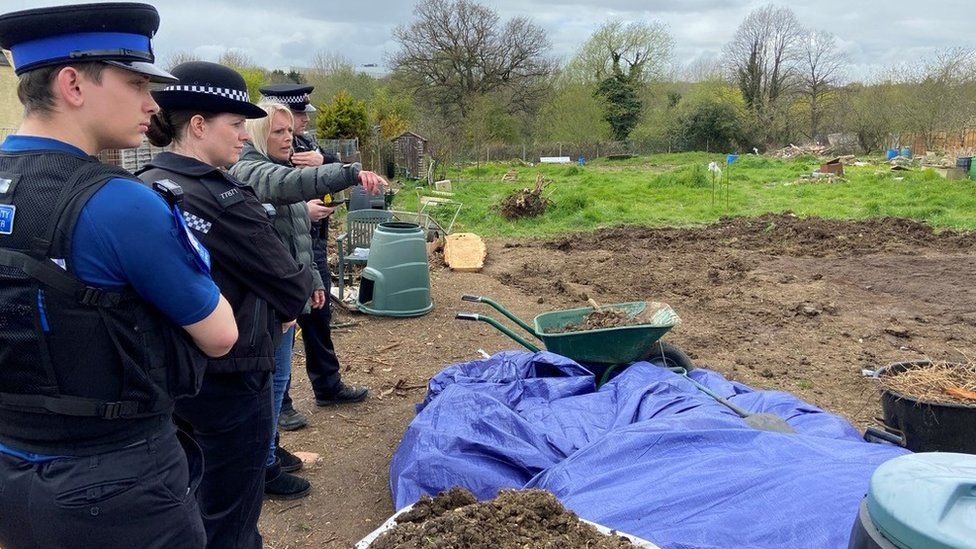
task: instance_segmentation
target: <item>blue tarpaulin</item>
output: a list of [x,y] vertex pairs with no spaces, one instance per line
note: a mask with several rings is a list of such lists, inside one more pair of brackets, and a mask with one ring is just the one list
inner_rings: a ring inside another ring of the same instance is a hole
[[871,475],[878,465],[907,451],[887,445],[867,443],[848,422],[783,392],[754,390],[705,369],[693,370],[691,377],[753,413],[773,413],[787,420],[797,435],[753,430],[736,414],[698,390],[684,377],[646,362],[635,363],[597,390],[593,373],[573,361],[551,353],[502,352],[488,359],[453,365],[435,376],[391,463],[391,491],[397,509],[456,485],[467,487],[480,499],[492,499],[500,488],[541,488],[553,492],[564,504],[583,518],[644,538],[666,548],[723,548],[844,547]]

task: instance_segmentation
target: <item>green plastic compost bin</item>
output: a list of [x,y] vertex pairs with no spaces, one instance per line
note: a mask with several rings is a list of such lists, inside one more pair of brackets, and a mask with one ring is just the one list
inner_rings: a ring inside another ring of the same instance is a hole
[[387,222],[379,225],[373,234],[367,265],[362,274],[357,307],[362,312],[375,315],[399,317],[421,316],[432,310],[433,304],[430,293],[430,279],[424,230],[417,224],[400,222]]

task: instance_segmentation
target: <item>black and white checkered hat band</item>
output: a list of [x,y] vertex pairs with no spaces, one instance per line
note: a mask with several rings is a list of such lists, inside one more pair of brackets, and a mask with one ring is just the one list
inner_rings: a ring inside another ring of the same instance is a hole
[[250,102],[248,94],[246,90],[240,90],[207,86],[191,85],[181,85],[180,84],[167,86],[163,91],[185,91],[198,93],[202,93],[220,96],[244,102]]
[[287,96],[277,95],[263,96],[264,99],[274,102],[286,104],[305,104],[310,102],[308,94],[303,94],[301,95],[285,95]]

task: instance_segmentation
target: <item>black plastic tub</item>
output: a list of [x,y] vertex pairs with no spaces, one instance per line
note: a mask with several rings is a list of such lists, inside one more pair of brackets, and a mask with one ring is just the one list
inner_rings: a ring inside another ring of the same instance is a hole
[[[920,400],[891,390],[883,390],[881,398],[885,429],[895,440],[886,437],[886,440],[894,441],[908,449],[917,452],[937,451],[976,454],[976,405],[937,403]],[[923,368],[931,365],[931,361],[911,361],[891,364],[878,370],[876,375],[879,379],[915,368]]]

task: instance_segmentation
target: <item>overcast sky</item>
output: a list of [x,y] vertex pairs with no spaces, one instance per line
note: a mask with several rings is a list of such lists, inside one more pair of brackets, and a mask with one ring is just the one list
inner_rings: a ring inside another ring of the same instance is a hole
[[[364,0],[339,2],[316,0],[166,0],[152,2],[160,11],[162,22],[155,44],[158,58],[163,61],[174,52],[182,49],[204,59],[215,60],[226,49],[239,49],[263,67],[284,69],[308,66],[314,53],[320,50],[336,51],[358,66],[373,63],[384,66],[389,54],[397,50],[390,33],[396,25],[410,23],[414,0]],[[956,46],[976,47],[976,8],[971,0],[819,0],[773,2],[791,8],[806,27],[834,32],[850,61],[847,73],[856,78],[868,78],[889,64],[933,55],[938,50]],[[503,19],[519,15],[528,16],[548,32],[553,55],[565,61],[604,20],[614,16],[624,20],[657,19],[667,24],[675,40],[674,63],[679,67],[701,57],[716,57],[750,11],[769,2],[746,0],[594,0],[589,2],[550,0],[489,0],[482,3],[495,9]],[[67,3],[48,0],[0,0],[0,12]]]

